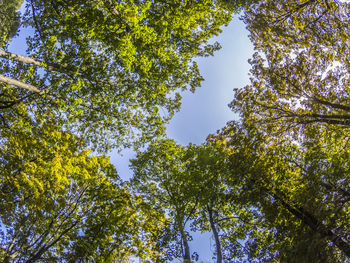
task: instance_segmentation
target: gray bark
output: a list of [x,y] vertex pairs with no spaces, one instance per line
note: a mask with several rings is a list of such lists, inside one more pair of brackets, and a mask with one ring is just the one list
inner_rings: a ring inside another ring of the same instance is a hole
[[32,85],[24,83],[14,79],[10,78],[7,77],[1,74],[0,75],[0,82],[7,83],[7,84],[16,86],[36,93],[41,94],[41,95],[45,93],[44,91],[40,90],[36,87]]
[[182,226],[180,226],[180,231],[181,237],[183,244],[184,250],[184,254],[183,259],[184,257],[184,262],[187,263],[191,262],[190,251],[189,245],[184,230]]
[[57,65],[50,63],[46,63],[42,61],[34,59],[34,58],[17,54],[4,51],[5,50],[0,50],[0,57],[2,58],[9,59],[27,64],[35,65],[36,66],[45,68],[50,71],[53,71],[69,75],[74,75],[74,72],[68,70],[58,65]]
[[222,251],[219,237],[218,232],[215,225],[213,216],[213,212],[209,205],[207,205],[207,208],[210,225],[214,236],[216,247],[217,263],[222,263]]

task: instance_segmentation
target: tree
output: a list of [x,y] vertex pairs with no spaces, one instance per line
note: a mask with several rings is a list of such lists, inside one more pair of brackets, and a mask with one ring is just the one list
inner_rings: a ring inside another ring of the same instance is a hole
[[[191,231],[211,232],[214,238],[215,246],[215,250],[214,254],[217,263],[226,262],[233,259],[229,256],[229,252],[233,248],[224,247],[227,237],[237,231],[240,225],[238,221],[242,215],[241,207],[237,206],[229,193],[235,190],[226,184],[225,180],[231,172],[227,164],[229,153],[210,141],[201,145],[189,145],[185,148],[187,164],[186,169],[188,176],[181,178],[185,182],[178,185],[185,185],[187,189],[188,195],[191,199],[195,201],[195,211],[191,225]],[[231,247],[234,245],[230,243]]]
[[225,10],[220,3],[211,0],[201,1],[108,1],[72,1],[68,0],[60,1],[49,0],[43,1],[30,0],[27,4],[26,12],[22,19],[23,25],[34,29],[35,33],[28,40],[28,55],[23,55],[10,53],[5,49],[0,50],[1,63],[0,67],[1,97],[2,118],[5,125],[13,125],[7,120],[14,103],[28,104],[28,110],[34,115],[35,111],[48,109],[61,119],[63,127],[72,131],[76,134],[83,134],[94,149],[105,151],[115,147],[129,146],[136,139],[144,141],[164,132],[163,124],[179,109],[181,96],[178,91],[190,88],[192,91],[199,86],[202,79],[193,58],[211,55],[219,47],[218,43],[208,45],[208,40],[221,31],[220,26],[227,24],[230,20],[232,11]]
[[223,145],[231,149],[230,165],[232,173],[228,179],[227,183],[236,186],[236,191],[232,193],[238,201],[245,205],[249,210],[256,209],[257,211],[250,222],[252,231],[247,236],[245,251],[251,263],[255,258],[262,262],[277,260],[284,262],[345,262],[349,259],[350,244],[348,240],[348,232],[349,210],[348,197],[349,190],[347,165],[348,155],[348,131],[340,128],[326,131],[320,137],[301,144],[285,139],[278,140],[265,136],[253,129],[240,127],[232,123],[225,128],[215,139]]
[[52,262],[114,262],[133,256],[156,261],[161,252],[155,244],[163,226],[164,216],[160,212],[151,209],[141,198],[131,195],[128,190],[121,182],[114,167],[109,161],[109,157],[101,156],[91,156],[91,152],[86,149],[86,143],[80,138],[68,131],[62,131],[51,116],[43,116],[42,121],[35,126],[27,126],[25,122],[17,122],[15,134],[12,129],[4,129],[3,134],[12,135],[2,138],[0,150],[0,221],[2,226],[0,230],[0,260],[4,262],[35,262],[39,261]]
[[230,159],[232,174],[228,179],[228,184],[237,185],[240,190],[235,196],[243,203],[257,210],[252,227],[259,229],[260,233],[253,232],[245,245],[246,253],[260,262],[275,259],[285,262],[345,262],[349,260],[349,246],[347,225],[349,220],[348,209],[348,173],[346,169],[348,157],[347,146],[349,136],[348,127],[349,60],[348,56],[349,22],[349,3],[342,1],[261,1],[251,6],[245,13],[243,18],[250,33],[250,37],[257,51],[251,60],[251,84],[243,89],[237,89],[231,107],[242,115],[242,126],[230,123],[217,138],[225,145],[230,145],[232,155]]
[[[228,158],[228,153],[211,143],[197,146],[197,145],[180,146],[170,139],[166,139],[153,142],[146,151],[138,154],[136,159],[131,161],[131,166],[134,171],[134,175],[130,183],[137,193],[150,202],[151,206],[162,209],[169,217],[174,238],[165,243],[168,248],[168,255],[174,257],[181,257],[186,261],[191,261],[191,257],[188,233],[185,232],[186,228],[192,231],[212,232],[215,242],[215,255],[218,263],[225,262],[235,257],[231,254],[233,243],[227,241],[234,237],[238,239],[244,232],[245,222],[250,216],[232,196],[231,192],[235,191],[233,187],[229,187],[224,181],[231,173],[227,164]],[[178,235],[181,241],[173,242],[177,240]]]
[[273,132],[306,130],[311,127],[324,127],[330,124],[339,125],[345,127],[349,127],[349,76],[348,72],[349,64],[348,48],[349,30],[349,3],[344,1],[329,0],[310,1],[288,0],[275,2],[267,0],[252,5],[243,17],[249,31],[251,39],[257,51],[251,60],[251,84],[245,88],[236,90],[235,98],[231,105],[233,109],[240,113],[245,122],[255,123],[269,133]]
[[[189,242],[191,238],[186,231],[186,227],[191,219],[195,211],[195,202],[188,195],[188,191],[184,191],[184,187],[188,189],[187,184],[192,184],[187,179],[185,152],[183,147],[170,140],[160,140],[160,141],[152,143],[144,153],[138,153],[137,158],[131,161],[131,167],[134,173],[131,184],[135,192],[139,194],[155,208],[163,210],[168,215],[171,224],[169,227],[171,238],[166,245],[168,250],[166,259],[170,259],[180,257],[186,262],[191,262],[191,258]],[[175,244],[171,243],[176,240]]]

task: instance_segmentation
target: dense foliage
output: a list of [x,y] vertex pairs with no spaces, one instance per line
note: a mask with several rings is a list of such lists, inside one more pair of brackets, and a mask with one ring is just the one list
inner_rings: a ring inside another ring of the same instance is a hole
[[[135,257],[153,262],[165,257],[164,245],[159,242],[169,225],[162,210],[152,207],[139,196],[131,194],[128,188],[117,176],[115,167],[111,165],[108,157],[92,155],[89,148],[103,152],[133,145],[137,146],[164,132],[164,125],[179,108],[181,97],[179,91],[198,87],[202,79],[193,58],[200,56],[208,56],[220,47],[217,43],[208,44],[209,39],[221,31],[220,27],[230,21],[232,12],[238,5],[213,1],[37,1],[26,1],[24,15],[17,11],[22,1],[4,1],[0,2],[0,184],[0,220],[1,225],[0,246],[0,261],[7,262],[119,262],[130,260]],[[18,28],[35,32],[26,40],[27,54],[16,54],[8,51],[9,41],[18,32]]]
[[[180,149],[185,153],[179,157],[172,153],[171,147],[167,147],[160,153],[156,154],[156,158],[169,154],[173,163],[157,172],[157,182],[165,182],[169,175],[168,169],[182,174],[171,177],[173,181],[164,185],[177,185],[176,191],[181,191],[176,196],[195,204],[196,209],[203,210],[203,204],[195,201],[195,196],[201,196],[208,208],[212,206],[212,200],[229,207],[231,214],[224,222],[220,216],[222,205],[214,209],[218,216],[213,221],[215,228],[211,229],[215,242],[217,262],[348,262],[350,257],[349,227],[349,144],[348,114],[349,110],[349,4],[345,1],[292,1],[288,0],[274,1],[265,0],[253,3],[242,17],[250,33],[250,38],[257,50],[251,61],[251,84],[235,90],[235,97],[230,107],[241,116],[240,123],[232,122],[215,135],[211,135],[202,147],[211,147],[221,155],[222,161],[206,152],[206,164],[217,163],[209,170],[202,166],[196,172],[196,186],[204,190],[205,196],[212,194],[214,199],[204,199],[202,191],[194,190],[193,181],[188,175],[192,173],[190,167],[199,159],[190,155],[192,145]],[[205,220],[203,214],[192,212],[192,224]],[[211,178],[211,174],[215,174],[214,188],[204,188],[205,182]],[[205,224],[199,224],[191,230],[207,231]],[[163,184],[155,185],[153,192],[164,191]],[[179,172],[175,166],[190,162]],[[143,171],[149,176],[153,176],[153,171]],[[182,256],[186,258],[186,249],[182,248]],[[152,157],[152,165],[159,165]],[[188,191],[183,185],[193,190]]]
[[193,61],[194,57],[211,55],[220,46],[216,43],[208,44],[209,39],[221,31],[220,26],[227,24],[231,18],[231,12],[223,8],[221,4],[211,0],[201,1],[75,1],[38,1],[32,0],[27,2],[26,10],[21,22],[23,26],[34,30],[34,34],[27,39],[28,54],[14,54],[7,51],[5,45],[0,51],[1,108],[6,109],[1,112],[2,126],[15,125],[10,116],[14,113],[14,104],[22,103],[27,105],[33,122],[37,111],[49,111],[53,112],[63,128],[68,129],[77,134],[83,134],[92,147],[101,151],[128,146],[132,143],[147,140],[164,132],[164,123],[179,109],[181,97],[179,91],[190,88],[192,91],[199,86],[202,79],[199,73],[197,64]]
[[3,142],[0,150],[1,158],[0,172],[1,176],[0,185],[0,200],[1,222],[2,227],[0,239],[1,248],[0,257],[1,262],[35,262],[39,261],[50,262],[113,262],[117,259],[125,259],[132,255],[155,260],[158,256],[159,251],[156,246],[154,237],[161,233],[162,227],[162,214],[148,208],[142,199],[131,196],[120,180],[113,165],[109,161],[109,157],[101,156],[92,156],[83,141],[69,132],[60,131],[53,120],[46,117],[46,121],[31,130],[24,128],[17,127],[16,135],[10,136],[8,140]]
[[0,3],[0,29],[1,27],[0,36],[0,46],[3,46],[5,44],[15,35],[20,24],[20,17],[17,11],[20,6],[22,2],[22,0],[2,0]]
[[263,135],[254,128],[243,128],[232,122],[224,129],[212,138],[222,147],[228,149],[231,155],[229,163],[231,174],[227,180],[228,184],[236,187],[232,194],[238,202],[257,210],[250,222],[251,226],[251,231],[246,238],[245,250],[249,258],[248,262],[268,262],[276,260],[280,262],[345,262],[349,256],[348,228],[349,220],[349,179],[348,162],[349,158],[348,145],[348,132],[338,128],[334,128],[324,132],[321,136],[302,144],[297,143],[293,140],[279,138],[278,140]]
[[236,90],[235,99],[232,103],[232,108],[241,114],[245,122],[256,123],[269,132],[294,131],[315,127],[317,129],[329,123],[348,127],[349,109],[348,101],[349,95],[349,32],[350,28],[349,3],[342,1],[298,1],[283,0],[278,2],[272,1],[261,1],[246,12],[243,18],[250,33],[250,37],[257,51],[251,60],[251,84],[245,88]]
[[190,145],[186,147],[178,145],[172,140],[162,140],[152,143],[146,151],[137,155],[137,159],[131,160],[131,166],[134,171],[134,176],[131,181],[134,191],[141,193],[142,197],[146,200],[153,206],[164,211],[168,216],[170,224],[168,228],[168,236],[167,255],[165,259],[170,260],[174,258],[182,258],[186,261],[191,261],[191,256],[195,258],[197,253],[191,254],[189,242],[192,238],[188,229],[206,231],[212,231],[215,233],[216,251],[217,257],[223,259],[221,244],[217,231],[223,225],[218,223],[235,213],[236,208],[225,203],[226,198],[225,187],[220,180],[228,173],[226,162],[225,153],[209,145],[201,146]]
[[[145,262],[168,262],[177,259],[187,262],[198,261],[198,253],[190,248],[194,231],[209,232],[213,235],[213,258],[218,262],[350,262],[350,212],[349,89],[350,3],[338,0],[187,1],[35,0],[27,1],[24,15],[16,12],[22,1],[1,0],[0,8],[0,262],[126,262],[138,257]],[[171,139],[164,138],[164,125],[180,107],[180,90],[194,90],[202,80],[195,62],[195,57],[212,55],[219,47],[217,43],[209,44],[210,38],[220,32],[220,27],[230,21],[232,13],[247,5],[242,17],[256,50],[251,61],[250,84],[236,90],[230,108],[240,114],[241,120],[230,122],[201,145],[181,146]],[[102,152],[132,146],[145,146],[130,163],[134,174],[129,182],[121,182],[108,156],[93,156],[91,149]],[[9,53],[8,43],[18,31],[19,25],[35,32],[27,40],[27,54]]]

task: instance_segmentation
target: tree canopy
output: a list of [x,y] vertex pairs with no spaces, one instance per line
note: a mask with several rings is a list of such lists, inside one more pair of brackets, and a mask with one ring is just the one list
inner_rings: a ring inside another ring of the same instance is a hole
[[[0,8],[0,262],[125,262],[137,258],[146,262],[169,262],[177,258],[187,262],[198,261],[198,253],[190,248],[194,231],[211,232],[213,239],[213,259],[218,262],[350,262],[349,226],[350,222],[349,119],[349,76],[350,2],[337,0],[264,0],[260,1],[192,0],[148,1],[74,0],[27,0],[23,15],[17,11],[22,1],[1,0]],[[165,124],[181,106],[181,91],[188,89],[194,91],[203,80],[194,59],[211,55],[221,46],[210,41],[242,6],[246,7],[242,16],[256,51],[251,60],[250,84],[236,90],[230,108],[241,115],[239,120],[230,122],[215,134],[209,135],[204,144],[183,146],[164,136]],[[138,151],[130,166],[135,173],[129,182],[122,182],[106,154],[111,150],[134,146]],[[27,53],[20,54],[10,52],[10,40],[24,27],[34,32],[26,41]]]
[[[164,125],[179,108],[181,96],[178,91],[197,88],[202,80],[194,57],[211,55],[220,47],[218,43],[208,44],[209,39],[221,31],[220,27],[230,21],[233,9],[224,8],[223,2],[207,1],[32,1],[26,1],[24,15],[16,12],[22,1],[1,1],[0,63],[0,190],[1,222],[0,259],[5,262],[118,262],[133,257],[154,261],[164,258],[163,246],[158,242],[168,224],[163,211],[152,207],[139,196],[130,193],[128,188],[119,178],[114,167],[106,156],[94,156],[89,149],[107,152],[111,149],[138,145],[164,132]],[[27,39],[27,54],[9,53],[8,42],[19,31],[27,28],[35,33]]]
[[243,17],[249,31],[251,39],[257,51],[251,61],[251,84],[244,88],[236,90],[235,98],[231,105],[233,109],[240,113],[244,120],[253,123],[257,123],[268,131],[292,131],[314,127],[318,130],[322,126],[332,124],[348,127],[349,67],[349,59],[347,51],[349,47],[349,3],[344,1],[291,1],[261,1],[250,8]]
[[20,24],[20,17],[17,11],[19,8],[22,2],[22,0],[2,0],[0,3],[0,25],[1,29],[0,34],[0,46],[2,46],[8,42],[17,32],[18,28]]
[[197,65],[193,60],[195,57],[212,55],[219,47],[218,43],[208,44],[209,39],[221,31],[220,26],[225,25],[230,21],[232,13],[213,0],[199,1],[74,1],[39,1],[31,0],[26,3],[25,14],[21,17],[23,26],[34,29],[34,35],[27,38],[28,54],[16,54],[8,52],[4,46],[0,51],[1,108],[7,109],[1,112],[4,125],[13,125],[10,119],[14,104],[26,104],[34,123],[36,112],[50,110],[61,122],[61,126],[77,134],[83,134],[92,147],[101,151],[107,151],[112,148],[128,147],[132,142],[143,141],[163,133],[164,129],[163,124],[179,109],[181,96],[178,91],[188,89],[194,90],[202,81]]
[[[213,232],[215,243],[215,254],[218,263],[230,259],[230,249],[225,248],[228,237],[232,235],[237,226],[230,222],[237,217],[242,211],[231,203],[226,201],[230,199],[228,187],[223,178],[228,176],[229,171],[227,164],[227,153],[219,148],[210,144],[198,146],[194,145],[180,146],[170,139],[155,141],[145,152],[138,154],[136,159],[131,160],[131,167],[135,174],[130,182],[135,192],[141,195],[144,199],[149,201],[151,206],[162,209],[170,221],[166,260],[171,260],[182,257],[185,262],[189,262],[196,257],[196,252],[191,253],[189,243],[192,239],[190,231]],[[228,231],[223,236],[220,231]]]
[[[205,145],[213,147],[223,159],[219,166],[213,166],[212,173],[216,173],[213,188],[208,189],[203,186],[210,177],[205,166],[218,159],[206,152],[204,165],[198,166],[199,155],[193,159],[186,157],[188,163],[181,176],[173,177],[180,192],[177,196],[183,196],[186,191],[182,186],[189,187],[194,194],[187,197],[186,202],[199,194],[192,186],[191,167],[198,167],[196,173],[200,188],[207,190],[205,196],[213,196],[195,204],[197,208],[210,208],[213,200],[219,201],[220,206],[215,208],[219,216],[214,221],[218,230],[210,229],[218,238],[220,247],[228,250],[221,260],[228,262],[348,262],[350,255],[349,230],[349,190],[348,151],[349,131],[348,127],[349,71],[349,4],[345,1],[265,1],[255,2],[247,9],[242,18],[246,24],[256,51],[251,61],[251,85],[235,90],[235,97],[230,107],[242,116],[240,122],[231,122],[215,135],[210,135]],[[192,215],[194,225],[198,222],[197,229],[206,230],[205,217],[198,212]],[[157,156],[168,154],[175,164],[184,163],[183,157],[177,158],[166,146]],[[225,205],[231,209],[231,215],[222,223],[220,213]],[[165,179],[159,171],[158,182]],[[192,145],[181,149],[188,153]],[[163,185],[154,185],[159,192]]]
[[162,214],[154,210],[147,209],[147,205],[139,197],[133,197],[123,185],[108,157],[102,156],[92,156],[83,140],[67,131],[63,132],[56,125],[54,120],[46,121],[32,130],[18,129],[16,135],[3,142],[0,151],[1,157],[0,176],[0,199],[1,223],[2,227],[0,239],[1,250],[0,259],[4,262],[35,262],[39,261],[52,262],[111,262],[132,256],[137,256],[154,260],[157,258],[157,249],[153,235],[157,236],[162,230]]
[[247,241],[245,245],[245,254],[250,258],[251,262],[270,262],[274,260],[282,262],[345,262],[349,256],[348,232],[347,228],[349,217],[348,191],[349,189],[347,165],[348,159],[348,132],[341,129],[336,129],[325,132],[318,138],[300,145],[289,139],[281,139],[277,140],[263,135],[255,129],[249,129],[241,127],[233,122],[211,139],[223,147],[230,149],[230,168],[231,174],[227,179],[227,183],[236,187],[233,194],[238,202],[246,205],[249,210],[257,209],[257,213],[252,213],[251,227],[252,233],[247,232]]

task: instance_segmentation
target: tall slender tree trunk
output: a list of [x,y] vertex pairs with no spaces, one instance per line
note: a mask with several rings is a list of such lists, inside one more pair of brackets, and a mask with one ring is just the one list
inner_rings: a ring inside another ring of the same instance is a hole
[[207,208],[209,220],[211,228],[212,231],[214,236],[216,247],[217,263],[222,263],[222,251],[219,237],[217,229],[215,225],[213,216],[213,212],[209,205],[207,205]]
[[179,225],[181,237],[183,245],[183,255],[184,263],[189,263],[191,262],[190,251],[189,245],[182,225],[180,227]]

